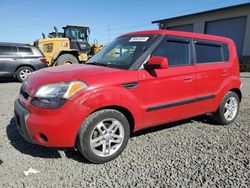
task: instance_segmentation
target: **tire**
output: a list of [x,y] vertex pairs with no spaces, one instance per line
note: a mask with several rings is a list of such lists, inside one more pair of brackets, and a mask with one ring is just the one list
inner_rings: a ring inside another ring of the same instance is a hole
[[19,82],[23,82],[24,79],[30,74],[34,71],[31,67],[25,66],[21,66],[23,67],[18,68],[15,74],[15,76],[18,80]]
[[60,56],[59,57],[56,61],[55,63],[56,65],[57,66],[71,64],[79,64],[79,63],[76,57],[70,54],[64,54]]
[[212,119],[219,124],[223,125],[227,125],[233,122],[235,119],[239,111],[240,102],[239,97],[235,92],[229,91],[224,97],[217,111],[212,114]]
[[107,162],[112,160],[119,156],[125,148],[127,144],[128,140],[130,136],[130,129],[129,122],[123,114],[118,111],[110,109],[105,109],[93,113],[84,121],[79,130],[78,135],[77,145],[78,149],[85,158],[90,162],[98,164]]

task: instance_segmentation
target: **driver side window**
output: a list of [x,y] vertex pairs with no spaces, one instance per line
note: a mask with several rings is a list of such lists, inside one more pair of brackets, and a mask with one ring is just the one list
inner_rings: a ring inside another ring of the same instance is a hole
[[160,56],[168,58],[169,66],[178,66],[189,65],[191,61],[190,60],[190,43],[189,41],[184,39],[182,40],[168,38],[164,40],[152,54],[152,56]]

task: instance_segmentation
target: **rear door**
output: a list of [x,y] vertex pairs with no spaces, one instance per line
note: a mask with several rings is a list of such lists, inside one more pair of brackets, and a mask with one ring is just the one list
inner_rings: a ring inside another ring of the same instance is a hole
[[139,70],[139,78],[140,98],[140,102],[142,106],[142,123],[144,127],[150,126],[187,117],[191,116],[193,115],[194,99],[195,92],[194,91],[195,69],[192,63],[191,42],[189,39],[184,38],[170,37],[166,37],[159,46],[152,54],[152,56],[158,56],[167,57],[169,62],[169,69],[156,69],[151,71],[143,70]]
[[33,56],[33,52],[31,48],[32,47],[25,46],[21,46],[23,47],[18,47],[18,55],[19,53],[18,59],[19,65],[29,65],[31,61],[32,58],[38,58]]
[[221,91],[223,87],[224,80],[227,78],[230,73],[228,58],[229,58],[228,46],[225,44],[214,42],[202,40],[195,40],[194,45],[196,57],[196,61],[195,65],[197,77],[196,84],[197,104],[196,102],[195,110],[200,114],[213,111],[218,107],[215,101],[217,96]]
[[15,70],[15,66],[18,60],[18,57],[17,48],[13,46],[5,45],[0,45],[0,76],[10,76],[14,74]]

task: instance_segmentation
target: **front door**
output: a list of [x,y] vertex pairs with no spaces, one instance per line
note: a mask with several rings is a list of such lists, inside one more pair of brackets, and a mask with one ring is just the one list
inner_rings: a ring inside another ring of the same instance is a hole
[[194,87],[195,77],[195,68],[192,62],[191,49],[191,41],[187,39],[172,37],[166,37],[159,46],[152,54],[152,56],[160,56],[168,58],[169,65],[169,69],[157,69],[149,71],[143,69],[139,71],[140,102],[142,107],[142,126],[146,127],[180,119],[192,116],[194,114],[193,110],[195,99],[195,91]]
[[9,76],[13,75],[15,70],[16,66],[15,67],[17,61],[18,61],[17,51],[16,47],[5,45],[1,45],[0,48],[0,76]]

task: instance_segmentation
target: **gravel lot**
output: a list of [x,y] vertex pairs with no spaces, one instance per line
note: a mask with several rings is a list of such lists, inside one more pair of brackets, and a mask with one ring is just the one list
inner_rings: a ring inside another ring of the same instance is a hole
[[[18,133],[15,127],[15,122],[13,116],[13,104],[18,95],[20,84],[13,82],[6,82],[0,83],[0,146],[0,187],[102,187],[202,187],[250,187],[250,77],[250,73],[242,73],[241,78],[243,81],[243,99],[241,104],[240,113],[235,123],[228,126],[222,126],[214,125],[208,116],[203,116],[165,125],[144,131],[138,133],[131,138],[127,147],[120,157],[113,161],[102,165],[89,164],[75,149],[59,150],[50,149],[26,143]],[[37,174],[24,175],[23,171],[27,171],[31,167],[41,172]]]

